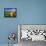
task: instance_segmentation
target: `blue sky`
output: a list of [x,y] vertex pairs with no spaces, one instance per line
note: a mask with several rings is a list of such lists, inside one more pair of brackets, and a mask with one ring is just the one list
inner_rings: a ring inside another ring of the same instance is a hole
[[18,9],[14,8],[4,8],[4,11],[16,11]]

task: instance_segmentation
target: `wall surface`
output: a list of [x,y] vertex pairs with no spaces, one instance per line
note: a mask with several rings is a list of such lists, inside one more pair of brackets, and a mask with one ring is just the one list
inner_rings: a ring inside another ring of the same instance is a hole
[[[7,37],[10,31],[11,32],[18,32],[17,27],[18,24],[46,24],[46,0],[0,0],[0,44],[8,43],[8,41]],[[17,8],[17,17],[15,18],[4,18],[4,8]],[[16,42],[17,42],[17,41],[16,40]]]

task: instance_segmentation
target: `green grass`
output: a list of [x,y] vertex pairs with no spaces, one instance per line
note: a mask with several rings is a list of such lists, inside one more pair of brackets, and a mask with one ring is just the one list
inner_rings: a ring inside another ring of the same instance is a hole
[[4,12],[4,16],[8,16],[6,17],[10,16],[10,12]]

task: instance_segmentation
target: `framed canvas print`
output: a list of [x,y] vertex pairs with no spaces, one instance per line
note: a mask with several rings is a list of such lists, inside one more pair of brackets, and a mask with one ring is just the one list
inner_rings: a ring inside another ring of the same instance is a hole
[[17,8],[4,8],[4,17],[16,17],[17,13]]

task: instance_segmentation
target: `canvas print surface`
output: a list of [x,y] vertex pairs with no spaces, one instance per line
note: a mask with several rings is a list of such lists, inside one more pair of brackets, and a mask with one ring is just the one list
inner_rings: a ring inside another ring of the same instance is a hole
[[16,15],[17,12],[17,9],[15,8],[4,8],[4,17],[16,17],[17,13]]

